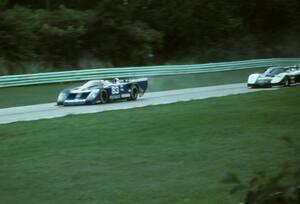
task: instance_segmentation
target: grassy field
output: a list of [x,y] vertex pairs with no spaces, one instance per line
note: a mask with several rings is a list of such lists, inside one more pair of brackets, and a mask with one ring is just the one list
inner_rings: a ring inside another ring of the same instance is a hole
[[246,182],[253,176],[255,171],[264,170],[270,175],[278,172],[282,164],[289,162],[299,162],[299,157],[281,138],[288,137],[299,143],[300,139],[300,86],[272,91],[246,94],[166,105],[82,115],[30,122],[21,122],[0,126],[0,204],[21,203],[38,204],[67,203],[142,204],[191,204],[240,203],[244,193],[232,196],[228,194],[230,187],[220,182],[228,172],[234,172]]
[[[234,83],[246,82],[247,78],[249,74],[257,71],[261,71],[263,69],[247,69],[245,70],[233,71],[198,74],[190,74],[186,75],[172,76],[150,77],[149,80],[149,92],[157,91],[175,89],[187,88],[205,86]],[[60,91],[65,88],[70,87],[76,86],[83,83],[68,83],[54,84],[31,86],[18,87],[6,88],[0,88],[0,108],[19,106],[24,105],[28,105],[51,102],[55,102]]]

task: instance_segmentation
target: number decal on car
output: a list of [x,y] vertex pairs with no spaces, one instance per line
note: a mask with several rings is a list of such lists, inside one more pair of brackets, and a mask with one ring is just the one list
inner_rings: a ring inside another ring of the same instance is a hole
[[112,94],[119,94],[119,87],[117,86],[113,86],[111,90],[112,90]]

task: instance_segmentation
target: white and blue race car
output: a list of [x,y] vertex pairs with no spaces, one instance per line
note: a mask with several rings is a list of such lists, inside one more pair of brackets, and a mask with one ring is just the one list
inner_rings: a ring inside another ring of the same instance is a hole
[[139,79],[123,79],[125,80],[114,79],[113,81],[105,80],[93,80],[89,81],[81,86],[73,88],[68,88],[63,90],[59,95],[57,101],[57,105],[74,105],[93,104],[102,103],[104,104],[114,100],[126,99],[127,100],[137,100],[138,96],[142,97],[146,90],[148,86],[148,82],[147,78],[141,78]]
[[300,67],[296,65],[295,66],[281,67],[271,67],[267,69],[264,73],[256,73],[252,74],[248,77],[248,81],[247,84],[249,88],[260,88],[278,86],[289,86],[292,84],[300,83]]

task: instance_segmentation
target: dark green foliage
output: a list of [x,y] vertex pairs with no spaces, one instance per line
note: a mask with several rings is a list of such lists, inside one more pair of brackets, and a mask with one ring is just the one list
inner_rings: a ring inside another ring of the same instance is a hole
[[[293,163],[286,163],[279,173],[273,176],[266,177],[269,174],[264,171],[260,171],[256,172],[256,176],[250,180],[248,185],[243,184],[237,176],[233,173],[228,173],[223,181],[225,183],[233,184],[233,188],[231,189],[230,194],[233,194],[246,189],[246,195],[245,199],[244,204],[300,204],[300,162],[298,158],[298,161],[294,161]],[[289,137],[283,137],[282,139],[287,143],[290,148],[296,150],[296,154],[300,155],[300,148],[298,144]]]
[[105,0],[98,4],[96,11],[96,16],[95,20],[91,26],[87,38],[88,46],[98,58],[110,61],[116,66],[144,65],[149,63],[149,58],[153,53],[153,49],[158,48],[161,44],[161,33],[158,31],[152,28],[145,22],[133,18],[131,13],[133,8],[126,3],[126,1],[114,0],[115,1]]
[[[8,69],[8,73],[13,73],[24,72],[19,65],[20,62],[35,58],[35,54],[32,50],[35,48],[35,44],[34,44],[38,37],[34,31],[36,27],[39,22],[39,18],[38,14],[29,9],[22,7],[16,7],[13,9],[9,9],[4,11],[0,13],[0,61],[5,64]],[[2,64],[1,69],[4,68]],[[0,73],[4,71],[0,70]]]
[[172,63],[195,63],[244,59],[276,57],[297,57],[300,50],[300,42],[298,36],[300,29],[300,0],[254,0],[248,1],[236,0],[228,2],[220,0],[192,0],[188,1],[172,0],[91,0],[87,1],[77,0],[0,0],[0,61],[1,67],[0,74],[7,74],[32,72],[32,63],[38,64],[38,71],[49,69],[72,69],[90,66],[133,66]]
[[[85,34],[88,23],[93,16],[92,11],[80,11],[68,9],[63,6],[56,10],[51,12],[44,10],[35,10],[18,6],[12,9],[8,9],[0,13],[0,62],[1,66],[0,70],[0,74],[13,74],[26,72],[24,63],[35,62],[40,62],[55,65],[67,64],[71,65],[75,63],[81,55],[83,42],[80,38]],[[45,69],[45,65],[39,65]]]
[[5,8],[7,5],[7,0],[0,0],[0,10],[5,9]]
[[45,58],[47,61],[60,64],[59,62],[66,62],[71,65],[82,55],[83,47],[84,42],[83,42],[82,38],[85,34],[87,30],[88,24],[93,17],[93,11],[86,11],[84,12],[76,10],[69,9],[64,6],[60,6],[57,10],[51,12],[47,12],[44,21],[45,23],[38,30],[39,35],[40,39],[40,45],[37,49],[41,56]]

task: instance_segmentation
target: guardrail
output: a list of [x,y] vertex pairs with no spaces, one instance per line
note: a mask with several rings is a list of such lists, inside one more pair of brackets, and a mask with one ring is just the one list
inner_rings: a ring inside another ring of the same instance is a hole
[[196,73],[202,73],[222,71],[228,71],[244,69],[264,67],[273,66],[283,66],[292,65],[300,63],[300,58],[273,58],[271,59],[266,59],[250,60],[226,62],[212,63],[201,64],[185,65],[150,66],[142,67],[107,68],[94,69],[90,69],[71,71],[53,72],[32,74],[14,75],[10,75],[0,76],[0,87],[6,87],[30,85],[41,84],[65,82],[79,81],[97,79],[121,78],[132,77],[159,76],[166,75],[191,74]]

